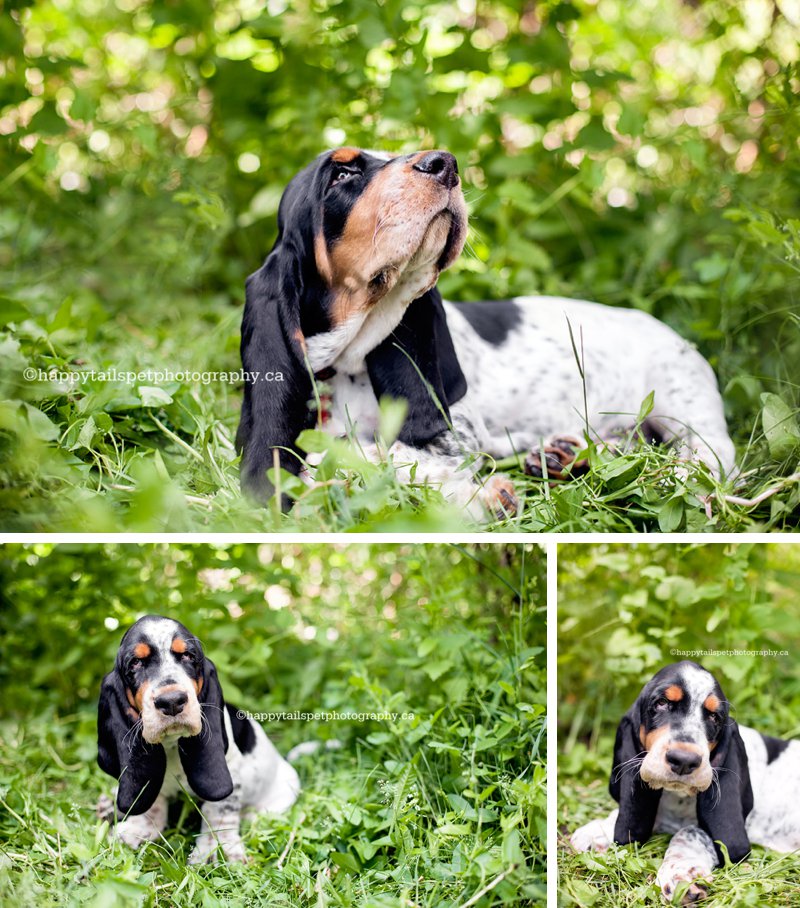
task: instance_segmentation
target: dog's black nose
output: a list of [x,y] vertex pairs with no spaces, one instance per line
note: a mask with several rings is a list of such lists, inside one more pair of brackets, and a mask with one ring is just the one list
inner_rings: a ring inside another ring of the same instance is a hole
[[427,153],[413,165],[413,169],[431,176],[447,188],[452,188],[458,184],[458,168],[456,158],[451,153],[437,150]]
[[700,754],[686,749],[681,748],[668,750],[666,754],[666,760],[673,772],[677,775],[687,775],[696,769],[700,764],[702,759]]
[[154,702],[157,709],[166,715],[170,716],[174,716],[181,712],[188,699],[187,695],[184,691],[178,690],[173,690],[155,697]]

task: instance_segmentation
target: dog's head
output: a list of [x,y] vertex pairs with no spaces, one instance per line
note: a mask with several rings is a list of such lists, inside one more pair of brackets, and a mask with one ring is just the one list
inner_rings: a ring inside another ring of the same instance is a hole
[[713,675],[695,663],[683,662],[662,668],[643,689],[637,701],[640,718],[639,740],[645,752],[639,771],[642,779],[652,788],[672,790],[684,794],[695,795],[709,788],[713,779],[712,758],[715,750],[729,731],[729,704]]
[[651,833],[661,791],[668,790],[687,796],[696,796],[699,824],[715,839],[724,840],[733,860],[739,860],[750,850],[743,822],[753,805],[746,752],[735,721],[730,717],[730,705],[715,677],[697,663],[684,661],[664,667],[644,687],[633,705],[623,718],[617,731],[610,785],[611,794],[621,804],[614,838],[620,842],[645,840]]
[[204,800],[220,800],[230,794],[233,786],[225,760],[228,744],[224,718],[224,701],[214,665],[204,654],[200,641],[181,624],[173,619],[150,615],[140,619],[124,634],[118,650],[114,668],[103,680],[98,712],[98,763],[103,770],[119,780],[117,803],[122,813],[142,813],[151,806],[162,784],[166,765],[166,756],[162,745],[175,743],[192,790]]
[[439,274],[456,260],[466,239],[467,217],[455,156],[442,150],[395,155],[346,147],[323,153],[291,180],[279,204],[277,241],[262,267],[248,278],[241,350],[245,373],[272,371],[282,376],[280,383],[247,382],[236,445],[243,453],[243,485],[262,499],[269,488],[263,473],[273,464],[273,449],[277,449],[282,467],[297,474],[300,464],[292,448],[299,433],[315,423],[308,404],[314,397],[313,378],[340,369],[352,375],[367,370],[376,399],[385,396],[407,400],[408,412],[399,439],[412,446],[421,446],[447,428],[450,406],[466,392],[466,382],[458,364],[436,283]]
[[281,201],[278,218],[279,239],[276,246],[287,243],[313,250],[313,268],[326,292],[321,298],[329,326],[337,327],[355,315],[378,305],[386,296],[399,295],[406,306],[436,283],[439,273],[453,263],[462,250],[466,234],[467,217],[455,156],[445,151],[418,152],[405,155],[393,155],[346,147],[323,153],[290,182]]

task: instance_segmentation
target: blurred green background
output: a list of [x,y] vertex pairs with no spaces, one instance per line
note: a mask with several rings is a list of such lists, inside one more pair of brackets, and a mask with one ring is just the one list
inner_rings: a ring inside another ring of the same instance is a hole
[[[397,150],[445,146],[459,158],[472,220],[468,249],[440,285],[453,300],[542,292],[571,294],[644,309],[664,319],[700,346],[718,371],[732,427],[753,493],[797,469],[799,196],[798,21],[796,5],[768,0],[541,2],[343,2],[103,0],[11,1],[0,16],[0,372],[0,511],[5,527],[19,529],[235,529],[264,527],[272,518],[240,502],[233,439],[242,393],[235,383],[85,381],[79,384],[21,379],[24,368],[236,370],[244,277],[257,268],[274,240],[278,199],[289,178],[322,149],[344,143]],[[314,528],[361,528],[397,507],[399,492],[381,475],[354,484],[370,493],[350,502],[313,500]],[[795,482],[756,511],[757,525],[796,527],[800,489]],[[724,515],[730,529],[749,528],[747,512]],[[534,527],[563,521],[569,504]]]
[[[662,835],[642,848],[599,855],[570,855],[566,837],[585,822],[607,815],[615,805],[607,790],[617,725],[644,685],[660,667],[689,657],[714,673],[731,703],[735,721],[776,737],[800,739],[800,677],[797,670],[800,641],[800,547],[790,544],[744,544],[701,544],[559,545],[558,622],[559,853],[561,864],[560,905],[593,905],[599,908],[663,903],[651,881],[664,853],[666,838]],[[800,894],[800,858],[757,851],[745,868],[736,867],[717,879],[709,905],[795,905]],[[771,651],[772,655],[729,655],[729,650]],[[705,651],[703,655],[685,656],[674,651]]]
[[[331,544],[267,545],[222,543],[215,545],[5,545],[0,552],[0,688],[0,901],[4,905],[273,905],[458,906],[495,880],[478,905],[544,904],[545,802],[545,555],[534,545],[460,546]],[[244,867],[184,868],[193,833],[188,807],[160,841],[139,854],[109,841],[94,812],[98,795],[110,792],[114,782],[96,767],[96,708],[101,678],[111,669],[123,631],[144,612],[174,616],[197,634],[217,667],[225,699],[250,712],[410,713],[414,719],[270,722],[264,727],[281,752],[302,741],[338,739],[342,747],[299,760],[304,793],[286,817],[259,819],[243,828],[252,863]]]

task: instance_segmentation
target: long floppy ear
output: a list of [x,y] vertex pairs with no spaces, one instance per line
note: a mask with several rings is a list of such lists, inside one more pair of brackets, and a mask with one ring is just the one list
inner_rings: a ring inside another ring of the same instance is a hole
[[641,779],[637,760],[643,755],[644,747],[639,738],[640,718],[639,700],[623,717],[618,727],[615,742],[613,762],[609,786],[610,795],[619,803],[619,811],[615,826],[614,839],[617,844],[644,843],[651,836],[662,791],[649,788]]
[[[301,468],[294,442],[302,430],[313,425],[314,418],[308,404],[312,396],[312,383],[304,355],[304,342],[300,322],[300,304],[303,276],[299,260],[293,251],[295,244],[287,239],[278,242],[261,269],[248,278],[241,336],[241,355],[245,377],[244,396],[236,444],[242,452],[241,482],[244,491],[263,503],[274,492],[265,474],[273,465],[273,449],[278,448],[280,466],[296,476]],[[284,495],[282,506],[287,510],[291,502]],[[268,373],[273,373],[274,380],[264,380]]]
[[127,700],[123,683],[118,672],[115,670],[106,675],[102,683],[98,709],[98,764],[103,771],[119,780],[117,795],[117,808],[122,815],[140,815],[152,806],[163,784],[166,767],[166,755],[161,745],[151,745],[144,741],[140,728],[135,728],[138,718]]
[[398,437],[405,443],[420,447],[448,429],[449,407],[466,394],[467,383],[459,364],[447,324],[441,294],[434,288],[408,305],[400,323],[393,333],[367,355],[366,362],[373,390],[378,400],[383,395],[408,400],[408,414]]
[[720,739],[711,756],[711,761],[716,783],[697,796],[697,809],[699,825],[714,841],[720,865],[725,862],[718,841],[726,846],[731,861],[736,863],[744,859],[750,852],[750,844],[745,825],[745,821],[753,806],[753,797],[746,750],[735,721],[728,718]]
[[181,763],[192,791],[202,800],[219,801],[229,796],[233,790],[233,783],[226,759],[228,744],[224,718],[225,705],[215,666],[209,659],[205,657],[203,665],[203,682],[198,698],[201,705],[203,720],[200,734],[192,737],[178,739],[178,749]]

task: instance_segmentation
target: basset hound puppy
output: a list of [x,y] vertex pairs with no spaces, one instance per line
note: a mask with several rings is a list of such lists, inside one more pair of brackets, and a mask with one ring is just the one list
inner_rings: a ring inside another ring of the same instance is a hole
[[276,461],[291,474],[307,476],[307,464],[295,443],[302,430],[316,426],[354,439],[370,461],[386,456],[375,443],[381,397],[407,401],[405,421],[388,453],[402,479],[438,485],[445,497],[467,507],[476,517],[518,508],[513,484],[500,474],[482,480],[475,471],[483,454],[496,459],[531,451],[526,468],[532,474],[561,476],[583,444],[584,431],[599,440],[633,427],[644,400],[654,391],[654,403],[642,435],[676,445],[682,458],[703,461],[717,477],[733,470],[734,454],[714,373],[703,357],[672,330],[645,313],[561,298],[533,296],[490,302],[445,303],[436,287],[438,275],[458,258],[467,236],[467,214],[455,156],[440,150],[397,155],[346,147],[323,153],[291,180],[279,204],[277,241],[260,269],[248,278],[240,351],[246,378],[237,445],[242,454],[242,488],[263,501],[273,492],[266,473]]
[[98,762],[101,769],[118,780],[116,803],[119,818],[113,834],[132,848],[158,839],[166,826],[168,800],[183,790],[202,802],[202,829],[188,860],[191,865],[216,860],[218,848],[229,861],[247,860],[239,829],[242,811],[281,812],[288,810],[299,795],[300,783],[295,769],[281,757],[260,726],[224,700],[214,664],[204,654],[200,641],[176,620],[150,614],[138,620],[123,636],[113,669],[102,681],[98,715]]
[[704,882],[727,855],[734,864],[749,856],[751,842],[782,853],[800,850],[800,742],[777,739],[736,723],[730,716],[731,706],[714,676],[695,662],[684,661],[664,667],[649,681],[621,721],[617,730],[609,790],[620,806],[603,819],[595,820],[577,829],[570,838],[574,851],[605,850],[612,844],[644,843],[655,833],[673,834],[655,881],[669,902],[682,882],[688,884],[680,904],[688,904],[707,897]]

